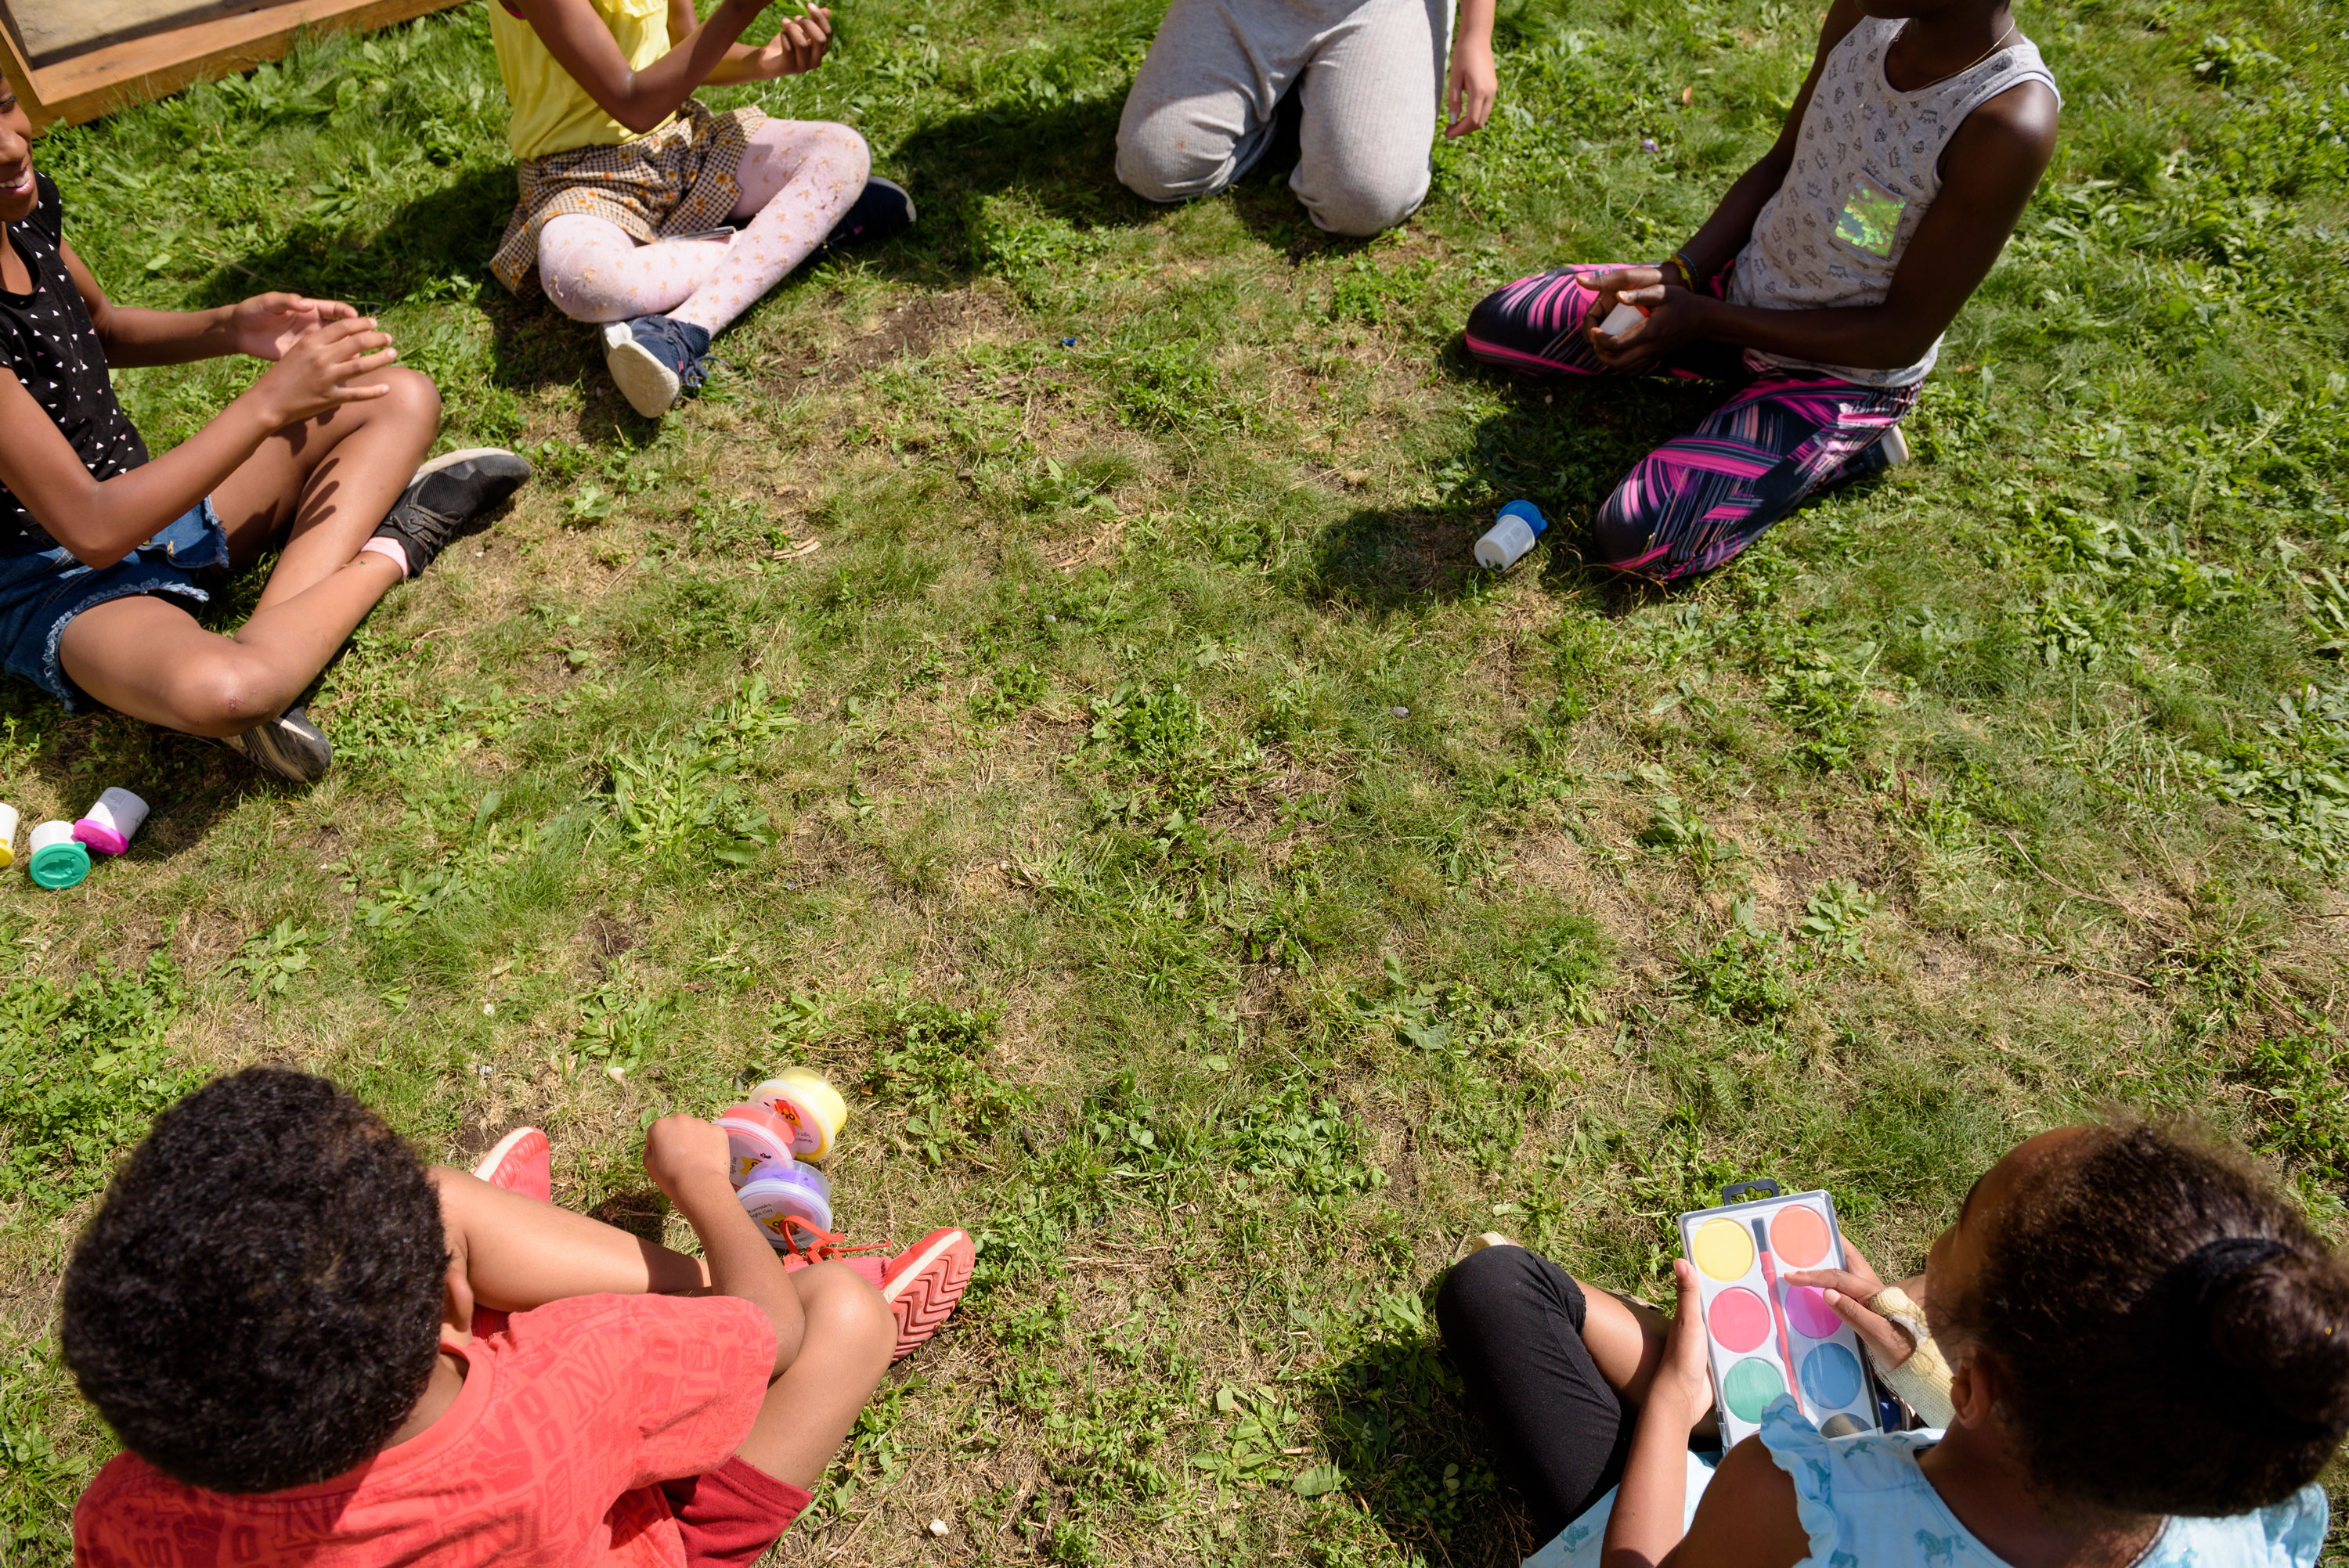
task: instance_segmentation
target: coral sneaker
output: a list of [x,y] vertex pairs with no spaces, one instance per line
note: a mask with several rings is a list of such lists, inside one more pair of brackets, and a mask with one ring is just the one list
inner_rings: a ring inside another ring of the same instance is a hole
[[512,1130],[479,1161],[472,1174],[488,1183],[541,1202],[551,1202],[551,1145],[544,1132],[527,1125]]
[[975,1267],[975,1244],[966,1232],[957,1227],[936,1230],[912,1247],[885,1261],[872,1255],[879,1243],[849,1243],[841,1233],[822,1231],[787,1215],[788,1250],[782,1264],[788,1273],[818,1262],[841,1262],[877,1287],[896,1318],[898,1336],[892,1361],[902,1360],[933,1336],[959,1303]]
[[935,1231],[915,1246],[888,1262],[880,1289],[897,1319],[898,1339],[893,1360],[905,1358],[933,1336],[957,1307],[968,1284],[975,1266],[975,1243],[959,1227]]

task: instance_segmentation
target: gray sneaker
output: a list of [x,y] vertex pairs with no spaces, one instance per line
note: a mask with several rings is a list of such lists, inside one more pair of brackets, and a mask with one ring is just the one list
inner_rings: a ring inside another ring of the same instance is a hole
[[396,540],[408,556],[410,580],[419,575],[453,539],[469,531],[515,492],[533,474],[532,465],[518,454],[499,448],[456,450],[422,464],[374,535]]
[[331,764],[333,753],[330,742],[309,720],[305,706],[297,704],[278,717],[241,734],[222,738],[222,744],[243,756],[264,771],[289,782],[310,783],[324,776]]

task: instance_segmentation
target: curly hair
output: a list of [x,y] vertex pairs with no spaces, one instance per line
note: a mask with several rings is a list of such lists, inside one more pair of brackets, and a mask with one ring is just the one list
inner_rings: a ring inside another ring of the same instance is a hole
[[2349,1271],[2249,1160],[2178,1124],[2095,1126],[2002,1206],[1974,1289],[1955,1305],[1951,1328],[2004,1365],[2007,1403],[2033,1490],[2051,1499],[2145,1513],[2225,1516],[2279,1502],[2316,1477],[2349,1430]]
[[63,1284],[62,1352],[82,1392],[129,1449],[176,1480],[219,1492],[255,1493],[304,1485],[341,1474],[379,1450],[421,1396],[436,1361],[447,1250],[437,1195],[418,1156],[382,1119],[323,1078],[259,1067],[212,1081],[163,1113],[113,1181],[101,1207],[77,1241]]

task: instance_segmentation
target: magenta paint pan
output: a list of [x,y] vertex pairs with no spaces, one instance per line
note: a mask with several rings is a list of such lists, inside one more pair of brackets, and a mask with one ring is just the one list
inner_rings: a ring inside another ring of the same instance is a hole
[[1824,1190],[1730,1203],[1678,1216],[1685,1253],[1694,1266],[1707,1335],[1708,1358],[1725,1448],[1755,1432],[1763,1411],[1778,1395],[1792,1391],[1804,1415],[1829,1437],[1880,1429],[1876,1394],[1857,1337],[1813,1287],[1789,1285],[1784,1275],[1800,1270],[1847,1266],[1832,1201]]

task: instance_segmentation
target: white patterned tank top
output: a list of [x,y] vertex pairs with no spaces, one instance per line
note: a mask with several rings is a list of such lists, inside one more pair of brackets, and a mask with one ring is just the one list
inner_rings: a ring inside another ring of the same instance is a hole
[[[2056,86],[2034,45],[2022,37],[1968,70],[1909,94],[1885,80],[1884,59],[1903,21],[1865,17],[1830,50],[1805,115],[1787,177],[1762,211],[1731,274],[1727,298],[1739,305],[1775,309],[1858,307],[1882,303],[1906,247],[1940,188],[1939,161],[1950,138],[1978,106],[2027,80]],[[1939,339],[1916,365],[1895,368],[1837,366],[1749,351],[1749,359],[1785,368],[1814,370],[1857,384],[1887,387],[1909,387],[1923,380],[1939,354]]]

